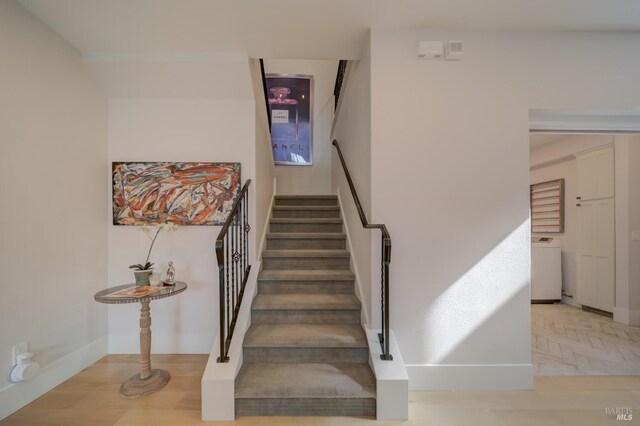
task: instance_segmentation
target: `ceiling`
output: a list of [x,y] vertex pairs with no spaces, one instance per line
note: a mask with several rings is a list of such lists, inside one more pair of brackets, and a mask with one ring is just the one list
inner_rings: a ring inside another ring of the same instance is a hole
[[17,0],[24,6],[82,52],[101,53],[170,53],[237,52],[248,53],[251,57],[305,59],[357,59],[370,28],[421,27],[494,30],[555,31],[640,31],[640,0],[630,0],[364,0]]
[[539,133],[530,133],[530,151],[544,145],[555,142],[567,136],[566,134]]

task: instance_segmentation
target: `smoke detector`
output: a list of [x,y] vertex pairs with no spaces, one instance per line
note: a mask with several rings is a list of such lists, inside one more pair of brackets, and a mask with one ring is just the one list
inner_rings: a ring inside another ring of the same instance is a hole
[[418,57],[425,59],[441,59],[443,55],[443,42],[439,41],[420,41],[418,51]]

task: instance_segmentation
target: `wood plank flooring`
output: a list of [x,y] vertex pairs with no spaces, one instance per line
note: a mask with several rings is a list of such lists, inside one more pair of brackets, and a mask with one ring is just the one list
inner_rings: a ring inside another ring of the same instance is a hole
[[[261,426],[276,425],[290,426],[299,425],[320,426],[324,425],[353,426],[374,424],[371,418],[333,417],[240,417],[234,422],[205,423],[200,421],[200,379],[206,365],[207,355],[154,355],[151,360],[154,366],[168,369],[172,375],[171,381],[162,391],[133,401],[122,398],[117,394],[121,382],[137,371],[137,355],[109,355],[17,412],[0,422],[1,426],[62,425],[66,426],[83,425],[150,425],[154,426],[211,424],[218,425]],[[381,426],[401,424],[411,426],[434,425],[471,425],[477,426],[548,425],[553,426],[581,425],[611,425],[617,423],[606,410],[612,408],[632,408],[633,420],[624,424],[640,424],[640,377],[625,377],[583,376],[579,377],[535,377],[535,390],[503,392],[436,392],[414,391],[410,393],[410,420],[406,422],[374,422]]]
[[[634,419],[623,424],[640,424],[640,341],[640,328],[617,324],[606,318],[563,305],[533,305],[532,310],[533,360],[538,376],[534,378],[535,389],[530,391],[490,392],[438,392],[410,391],[410,420],[406,422],[374,422],[382,426],[402,424],[410,426],[435,425],[509,426],[514,425],[616,425],[616,417],[611,415],[611,408],[632,409]],[[157,393],[135,400],[122,399],[117,392],[121,383],[138,370],[138,355],[109,355],[0,422],[0,426],[63,425],[112,425],[117,426],[150,425],[154,426],[215,424],[220,425],[260,426],[327,425],[348,426],[373,424],[371,418],[335,417],[240,417],[234,422],[205,423],[200,421],[200,383],[208,355],[152,355],[152,366],[169,370],[172,377],[167,386]],[[633,376],[591,376],[587,374],[609,374],[622,371]]]
[[[2,421],[1,426],[19,425],[23,426],[40,425],[114,425],[119,426],[136,425],[192,425],[211,424],[223,426],[232,425],[291,426],[298,425],[321,426],[331,425],[342,426],[373,425],[372,418],[336,417],[240,417],[234,422],[205,423],[200,421],[200,379],[208,358],[204,355],[152,355],[153,366],[171,371],[171,380],[165,388],[154,394],[138,399],[124,399],[118,395],[120,383],[138,370],[138,357],[133,355],[109,355]],[[506,392],[410,392],[409,422],[375,422],[376,426],[384,426],[401,424],[409,426],[435,425],[514,426],[522,425],[581,426],[616,424],[607,410],[613,408],[630,408],[633,412],[633,420],[624,424],[640,424],[640,377],[583,376],[579,377],[535,377],[535,390]]]
[[568,305],[553,305],[533,304],[532,309],[532,361],[536,375],[640,375],[640,328],[617,323],[605,316],[587,312]]

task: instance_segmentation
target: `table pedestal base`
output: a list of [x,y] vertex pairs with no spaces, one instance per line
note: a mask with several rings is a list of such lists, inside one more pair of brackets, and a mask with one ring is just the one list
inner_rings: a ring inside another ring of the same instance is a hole
[[140,379],[140,373],[136,374],[123,383],[120,389],[120,395],[125,398],[131,399],[141,397],[152,393],[164,387],[170,381],[170,374],[166,370],[156,369],[152,369],[149,377],[145,379]]

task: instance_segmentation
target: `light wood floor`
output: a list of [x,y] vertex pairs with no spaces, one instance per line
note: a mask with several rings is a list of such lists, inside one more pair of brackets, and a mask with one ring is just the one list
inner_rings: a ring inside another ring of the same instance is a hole
[[212,425],[310,425],[314,426],[329,425],[431,425],[444,426],[457,425],[490,426],[537,425],[613,425],[617,423],[606,410],[613,408],[630,408],[633,412],[633,420],[622,424],[640,424],[640,377],[535,377],[535,391],[492,392],[410,392],[410,420],[406,422],[374,422],[370,419],[355,418],[303,417],[240,417],[236,422],[200,423],[200,379],[208,357],[201,355],[152,355],[153,367],[169,369],[173,378],[165,388],[155,394],[135,400],[127,400],[120,397],[118,391],[121,382],[137,371],[137,356],[109,355],[1,422],[1,426],[18,425],[137,425],[185,425],[208,424]]
[[532,361],[536,375],[640,375],[640,328],[617,323],[605,316],[587,312],[568,305],[538,305],[532,305]]

